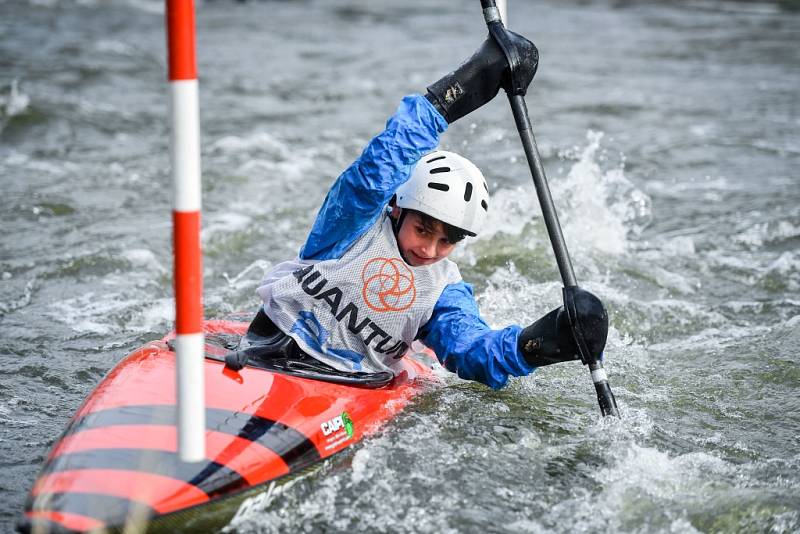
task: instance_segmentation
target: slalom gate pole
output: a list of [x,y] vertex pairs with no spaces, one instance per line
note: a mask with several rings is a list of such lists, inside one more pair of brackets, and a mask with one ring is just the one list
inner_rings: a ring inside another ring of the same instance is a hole
[[[536,144],[524,96],[525,92],[514,89],[508,92],[508,97],[532,177],[560,274],[564,285],[565,307],[569,306],[566,292],[578,286],[569,254],[546,178],[545,173]],[[581,353],[582,361],[589,366],[601,411],[604,416],[619,416],[618,409],[601,360],[588,353],[573,328],[573,333]],[[515,50],[508,50],[508,44],[504,38],[505,29],[495,0],[480,0],[485,20],[490,33],[506,55],[513,76],[514,68],[519,67],[520,57]]]
[[500,18],[505,27],[508,28],[509,24],[508,21],[507,8],[508,4],[507,0],[497,0],[496,2]]
[[175,341],[178,420],[178,450],[181,461],[196,462],[205,459],[205,428],[204,351],[202,288],[202,262],[200,236],[201,218],[201,188],[198,91],[195,50],[194,0],[166,0],[166,11],[170,96],[171,131],[170,154],[174,192],[173,201],[174,279],[176,310],[176,337]]

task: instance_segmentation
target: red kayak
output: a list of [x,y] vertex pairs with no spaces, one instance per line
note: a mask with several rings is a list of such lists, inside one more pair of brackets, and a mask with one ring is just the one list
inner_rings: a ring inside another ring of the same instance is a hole
[[350,385],[274,370],[250,367],[232,372],[220,360],[246,331],[248,323],[218,320],[206,322],[206,459],[198,463],[182,463],[177,456],[175,357],[170,344],[173,334],[143,347],[121,361],[89,395],[49,454],[30,493],[21,530],[36,532],[90,531],[96,529],[146,531],[208,531],[227,524],[248,498],[267,492],[305,472],[320,461],[342,451],[376,429],[401,410],[432,374],[429,366],[406,355],[402,360],[405,371],[383,387]]

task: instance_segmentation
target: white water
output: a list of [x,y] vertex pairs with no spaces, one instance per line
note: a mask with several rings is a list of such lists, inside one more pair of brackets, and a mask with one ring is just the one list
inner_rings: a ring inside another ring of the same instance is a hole
[[[800,530],[800,412],[797,346],[800,341],[800,215],[797,14],[768,3],[617,4],[511,3],[512,28],[534,38],[543,62],[526,99],[578,279],[606,302],[611,320],[606,366],[624,418],[601,420],[587,370],[576,363],[542,369],[496,393],[438,369],[444,385],[426,392],[384,430],[253,510],[232,529],[244,532],[328,531],[461,532],[790,532]],[[91,387],[125,354],[171,329],[171,265],[163,21],[163,3],[138,0],[109,5],[99,2],[0,2],[0,209],[4,231],[0,241],[0,409],[1,525],[13,525],[44,455]],[[329,184],[381,127],[403,94],[423,89],[469,54],[486,32],[479,14],[464,4],[440,3],[434,19],[426,2],[242,2],[199,2],[198,27],[203,122],[205,302],[209,317],[256,308],[255,288],[268,267],[297,253]],[[448,130],[441,147],[465,153],[485,171],[493,192],[488,232],[458,248],[455,256],[490,325],[525,324],[560,304],[560,281],[507,103],[502,97]]]

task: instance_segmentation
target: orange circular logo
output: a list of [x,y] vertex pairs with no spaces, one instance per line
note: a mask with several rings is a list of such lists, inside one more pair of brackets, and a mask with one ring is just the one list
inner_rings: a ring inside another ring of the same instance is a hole
[[365,302],[369,308],[377,312],[398,311],[403,311],[409,308],[414,303],[416,296],[413,273],[405,263],[400,258],[373,258],[366,263],[362,271],[362,278],[363,284],[362,294]]

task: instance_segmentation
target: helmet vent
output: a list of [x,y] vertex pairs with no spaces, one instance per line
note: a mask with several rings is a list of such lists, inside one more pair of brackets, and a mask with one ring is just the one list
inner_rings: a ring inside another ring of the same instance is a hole
[[429,182],[428,185],[429,188],[441,191],[449,191],[449,185],[447,184],[435,182]]
[[481,206],[482,206],[484,210],[488,212],[488,205],[486,201],[484,200],[481,201]]
[[487,193],[489,192],[488,187],[485,180],[483,181],[483,185],[485,189],[487,192]]
[[431,163],[438,160],[445,159],[446,156],[442,155],[440,156],[438,156],[430,159],[425,163]]
[[473,188],[472,184],[471,182],[467,182],[464,195],[464,199],[467,203],[471,199]]
[[436,174],[449,172],[451,171],[450,167],[438,167],[430,170],[430,174]]

